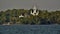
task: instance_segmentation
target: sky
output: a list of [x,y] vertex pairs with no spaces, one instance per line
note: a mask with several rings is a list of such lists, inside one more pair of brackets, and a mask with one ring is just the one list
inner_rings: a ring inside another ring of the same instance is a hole
[[60,10],[60,0],[0,0],[0,10],[4,10],[11,9],[29,9],[33,7],[33,5],[37,5],[37,8],[41,10]]

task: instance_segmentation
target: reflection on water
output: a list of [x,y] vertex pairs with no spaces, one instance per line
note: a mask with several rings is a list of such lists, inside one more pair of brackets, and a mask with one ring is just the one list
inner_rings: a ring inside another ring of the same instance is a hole
[[0,34],[60,34],[60,25],[10,25],[6,26],[0,25]]

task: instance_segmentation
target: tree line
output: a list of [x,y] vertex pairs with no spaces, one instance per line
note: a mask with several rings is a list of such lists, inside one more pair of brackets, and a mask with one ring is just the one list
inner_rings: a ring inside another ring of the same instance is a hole
[[[56,10],[58,11],[52,11],[50,12],[46,10],[39,10],[39,14],[36,16],[31,15],[30,12],[32,9],[28,10],[20,9],[13,9],[11,10],[9,9],[5,11],[0,11],[0,25],[9,23],[12,24],[25,24],[36,25],[34,24],[38,25],[45,24],[43,25],[48,24],[60,24],[60,11]],[[25,15],[25,14],[29,17],[23,17],[19,18],[19,17],[21,14]]]

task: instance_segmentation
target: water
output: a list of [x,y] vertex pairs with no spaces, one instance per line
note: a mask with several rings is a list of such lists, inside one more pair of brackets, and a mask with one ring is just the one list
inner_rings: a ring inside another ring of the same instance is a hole
[[60,25],[14,25],[6,26],[0,25],[0,34],[60,34]]

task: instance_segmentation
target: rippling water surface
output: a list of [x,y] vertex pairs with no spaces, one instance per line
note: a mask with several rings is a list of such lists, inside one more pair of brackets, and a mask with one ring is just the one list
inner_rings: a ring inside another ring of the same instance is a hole
[[0,34],[60,34],[60,25],[10,25],[8,26],[0,25]]

